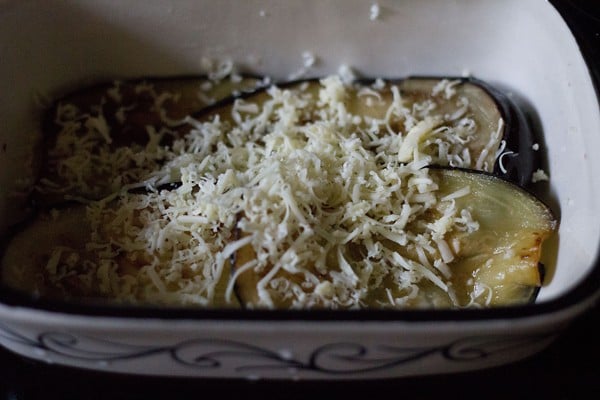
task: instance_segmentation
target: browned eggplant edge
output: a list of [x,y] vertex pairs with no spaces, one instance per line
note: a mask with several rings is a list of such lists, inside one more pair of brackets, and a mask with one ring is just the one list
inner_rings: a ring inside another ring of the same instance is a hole
[[[457,167],[453,167],[438,165],[429,165],[422,168],[445,170],[453,170],[464,171],[469,173],[487,176],[504,181],[515,189],[520,191],[537,200],[542,205],[557,224],[556,229],[558,231],[560,224],[560,214],[555,211],[546,200],[542,198],[528,186],[518,184],[506,176],[501,175],[484,171]],[[540,280],[543,284],[545,280],[547,272],[546,266],[542,262],[538,262],[538,270],[540,274]],[[529,304],[533,304],[538,296],[542,286],[541,285],[535,287],[529,300]]]

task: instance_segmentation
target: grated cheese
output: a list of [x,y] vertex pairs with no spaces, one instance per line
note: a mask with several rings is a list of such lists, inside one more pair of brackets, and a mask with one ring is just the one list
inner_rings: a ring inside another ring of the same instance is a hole
[[541,169],[537,169],[533,174],[531,179],[532,183],[536,183],[542,181],[547,181],[550,179],[549,178],[545,171]]
[[[384,87],[391,91],[394,100],[380,119],[352,114],[345,104],[352,87],[349,69],[321,80],[318,92],[312,96],[305,86],[284,89],[273,85],[266,91],[267,99],[262,105],[238,98],[233,104],[230,116],[212,115],[203,119],[185,118],[189,133],[175,137],[169,127],[175,123],[165,118],[165,129],[148,129],[149,143],[142,148],[97,155],[145,167],[136,173],[141,187],[151,188],[146,194],[134,194],[121,190],[112,196],[89,204],[86,213],[92,227],[92,239],[83,253],[71,257],[86,258],[88,267],[78,273],[104,296],[127,302],[155,302],[163,304],[210,305],[232,303],[234,287],[249,272],[257,276],[255,307],[275,308],[280,304],[293,308],[362,308],[376,303],[382,306],[423,306],[430,300],[424,287],[435,287],[448,305],[460,306],[452,287],[452,262],[460,251],[460,244],[446,240],[453,231],[473,232],[480,228],[467,209],[457,209],[454,200],[470,193],[469,186],[442,197],[426,166],[433,163],[472,168],[474,163],[483,169],[485,157],[492,149],[492,140],[480,154],[470,154],[464,145],[470,141],[475,129],[468,102],[457,98],[457,111],[446,115],[437,114],[435,106],[426,100],[407,108],[398,88],[379,80],[357,97],[377,103]],[[79,129],[82,119],[74,108],[64,104],[58,117],[66,129]],[[233,254],[250,247],[255,256],[229,276],[229,263]],[[86,120],[85,137],[97,136],[106,139],[105,125],[100,117]],[[73,164],[71,181],[82,185],[77,169],[96,162],[89,154],[80,159],[64,161]],[[456,95],[454,82],[444,82],[433,90],[448,99]],[[206,60],[216,79],[232,69],[228,63],[215,65]],[[54,275],[63,257],[57,248],[46,268]],[[181,186],[171,190],[154,190],[159,183],[180,182]],[[163,136],[174,136],[170,146],[159,145]],[[377,297],[383,282],[394,282]],[[166,98],[156,98],[156,107],[160,108]],[[500,120],[495,134],[500,135],[504,123]],[[64,146],[86,145],[85,139]],[[472,299],[486,295],[481,288]],[[121,177],[115,186],[131,181]],[[312,65],[315,58],[304,60]]]
[[371,21],[375,21],[376,20],[380,17],[381,9],[378,3],[372,3],[370,7],[370,10],[369,17]]

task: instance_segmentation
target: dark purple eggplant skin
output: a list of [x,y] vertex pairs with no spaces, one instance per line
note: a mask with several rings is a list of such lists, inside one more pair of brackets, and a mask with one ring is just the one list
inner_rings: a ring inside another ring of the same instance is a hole
[[503,91],[486,81],[470,76],[463,77],[441,76],[414,76],[404,78],[413,80],[424,79],[440,79],[457,80],[462,84],[467,83],[477,86],[486,92],[494,101],[505,123],[503,138],[506,144],[502,158],[497,158],[494,166],[493,173],[522,187],[530,187],[532,175],[542,164],[540,152],[533,149],[534,144],[538,142],[535,134],[523,110]]
[[505,150],[506,154],[502,159],[504,170],[500,168],[499,160],[496,161],[494,168],[494,174],[502,177],[523,187],[530,187],[532,183],[531,180],[533,174],[537,169],[542,167],[541,152],[533,149],[535,143],[540,143],[524,112],[510,97],[503,92],[487,83],[473,78],[471,78],[471,82],[477,84],[489,93],[492,98],[494,98],[503,116],[506,128],[504,138],[506,145]]

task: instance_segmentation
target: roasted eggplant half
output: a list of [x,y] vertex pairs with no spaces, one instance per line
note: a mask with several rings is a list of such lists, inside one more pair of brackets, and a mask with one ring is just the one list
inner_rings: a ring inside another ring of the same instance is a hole
[[[357,119],[357,128],[375,134],[384,130],[396,132],[404,137],[399,153],[399,161],[404,162],[411,160],[415,149],[432,156],[431,164],[458,167],[492,172],[525,187],[530,186],[533,173],[540,165],[539,152],[534,150],[537,140],[522,110],[505,94],[488,83],[472,77],[450,78],[428,77],[410,77],[405,79],[375,80],[360,80],[346,86],[344,93],[318,79],[279,83],[278,88],[285,91],[301,92],[303,98],[314,106],[305,107],[302,115],[297,116],[300,123],[321,119],[318,103],[326,101],[329,96],[343,96],[340,100],[344,105],[344,112]],[[263,88],[246,94],[237,99],[226,99],[219,104],[206,108],[194,115],[199,120],[209,120],[218,116],[220,120],[235,124],[262,107],[273,99],[274,88]]]
[[[139,232],[149,232],[158,221],[144,219],[153,213],[150,206],[144,209],[138,202],[148,201],[143,193],[126,194],[128,204],[138,204],[135,208],[122,206],[123,198],[104,203],[97,202],[86,205],[74,203],[66,203],[47,212],[42,212],[19,228],[7,244],[1,261],[3,285],[39,298],[71,302],[82,304],[232,308],[240,308],[236,298],[225,301],[225,294],[231,269],[229,259],[224,259],[219,272],[202,270],[196,263],[198,258],[203,258],[202,251],[216,253],[220,249],[214,248],[193,252],[192,248],[204,245],[198,241],[201,235],[189,228],[187,232],[180,230],[177,235],[177,242],[172,245],[152,246],[150,237],[141,237]],[[214,278],[209,275],[216,273],[220,274]]]
[[[549,208],[532,194],[515,184],[486,172],[443,167],[425,167],[435,189],[431,206],[417,218],[407,221],[402,230],[375,233],[370,239],[352,240],[340,239],[338,244],[321,242],[324,236],[334,237],[344,226],[344,222],[314,227],[313,244],[321,245],[322,266],[305,265],[302,273],[294,273],[282,266],[276,272],[272,264],[258,262],[259,255],[264,256],[265,243],[254,247],[251,230],[232,229],[229,243],[243,243],[235,246],[231,257],[222,257],[221,275],[210,290],[210,301],[189,291],[196,283],[200,288],[207,283],[206,271],[196,270],[193,261],[183,263],[175,261],[174,249],[185,255],[189,246],[195,245],[193,227],[177,234],[178,246],[165,251],[168,246],[149,247],[148,242],[159,240],[141,234],[157,221],[144,215],[153,213],[146,194],[129,194],[127,199],[93,206],[71,205],[43,213],[17,233],[8,244],[2,259],[2,280],[7,286],[41,297],[85,303],[103,301],[111,303],[142,305],[192,306],[263,308],[362,308],[427,309],[510,306],[532,302],[542,283],[540,257],[544,241],[558,229],[558,222]],[[451,218],[455,220],[454,228],[435,238],[435,232],[441,233]],[[366,272],[365,264],[377,269],[367,280],[361,279]],[[307,236],[305,226],[302,232],[287,232],[294,237]],[[226,245],[211,251],[227,255]],[[227,295],[228,286],[234,287],[237,298]],[[269,303],[264,302],[259,290],[268,292]],[[347,294],[349,281],[357,292]],[[344,302],[335,302],[339,294],[346,296]],[[397,238],[404,236],[407,242],[401,243]],[[119,210],[125,203],[128,211]],[[132,233],[131,226],[140,230]]]
[[190,129],[183,121],[187,116],[223,99],[256,89],[264,83],[260,78],[247,76],[215,81],[205,77],[154,78],[118,81],[102,84],[79,90],[56,101],[46,113],[42,126],[44,141],[42,160],[39,179],[34,191],[33,201],[43,206],[58,204],[73,199],[95,200],[117,191],[129,184],[134,184],[143,179],[165,162],[165,148]]
[[[437,250],[426,248],[428,244],[410,240],[402,245],[389,234],[373,238],[375,245],[370,240],[343,242],[328,249],[324,257],[325,269],[314,265],[305,266],[303,273],[292,273],[284,268],[275,269],[272,265],[261,265],[255,261],[260,251],[248,243],[233,255],[235,289],[242,305],[249,308],[295,308],[299,306],[349,308],[456,308],[507,306],[525,304],[533,301],[542,283],[540,258],[543,242],[558,229],[558,223],[551,210],[532,194],[514,183],[485,172],[443,167],[431,167],[429,175],[436,185],[436,205],[406,225],[406,232],[423,232],[423,227],[445,224],[450,218],[463,219],[458,226],[441,237],[429,236],[430,244],[438,242]],[[363,286],[353,283],[357,293],[350,302],[333,301],[347,290],[347,282],[364,273],[364,262],[369,257],[382,271],[377,279],[366,280]],[[375,263],[381,254],[387,254],[386,262]],[[314,284],[305,278],[319,276],[320,281]],[[369,247],[380,249],[378,255],[370,252]],[[239,232],[241,237],[250,236],[253,232]],[[276,290],[285,285],[289,290]]]

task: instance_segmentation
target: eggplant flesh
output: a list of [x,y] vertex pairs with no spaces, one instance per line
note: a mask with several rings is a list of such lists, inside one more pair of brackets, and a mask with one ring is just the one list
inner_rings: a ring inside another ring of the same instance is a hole
[[[71,202],[49,211],[39,212],[34,219],[23,224],[8,242],[1,259],[1,277],[3,285],[38,298],[92,305],[176,306],[185,307],[240,308],[236,298],[226,299],[225,294],[231,271],[228,260],[219,281],[214,285],[214,295],[208,304],[200,304],[196,299],[186,300],[184,295],[179,297],[177,283],[164,282],[164,289],[167,293],[157,294],[155,290],[148,290],[148,275],[139,272],[152,262],[153,255],[140,246],[135,249],[127,249],[120,246],[125,236],[121,227],[109,226],[117,213],[113,213],[119,206],[118,201],[114,200],[101,207],[102,212],[100,222],[92,223],[88,206]],[[182,269],[184,278],[192,282],[202,274],[185,264]],[[109,242],[112,257],[105,254]],[[111,272],[104,269],[101,265],[110,265]],[[121,290],[124,284],[129,290]]]
[[[74,92],[55,102],[46,113],[42,126],[44,141],[38,183],[33,194],[33,201],[45,207],[75,198],[97,200],[117,191],[127,184],[135,183],[164,162],[159,150],[154,147],[151,155],[146,154],[151,141],[157,141],[156,145],[167,146],[176,138],[188,132],[190,128],[181,122],[187,116],[223,99],[256,89],[262,85],[263,79],[248,76],[233,80],[229,78],[214,82],[205,77],[154,78],[119,81],[101,84]],[[111,163],[110,155],[119,152],[132,160],[121,164]],[[151,139],[149,131],[154,132],[155,138]]]
[[[468,194],[454,198],[456,209],[469,211],[479,226],[477,230],[470,232],[456,230],[449,233],[444,239],[455,248],[454,260],[448,264],[451,274],[447,281],[448,292],[426,280],[419,282],[418,294],[401,306],[407,308],[448,308],[513,306],[533,302],[542,284],[542,272],[540,258],[543,242],[557,230],[558,222],[548,206],[528,191],[513,183],[485,172],[445,167],[430,167],[430,175],[439,187],[437,195],[440,199],[468,188]],[[249,308],[262,308],[256,286],[271,270],[267,268],[258,272],[251,269],[237,274],[235,289],[242,305]],[[397,286],[391,274],[384,278],[382,284],[371,288],[362,296],[359,307],[364,308],[389,308],[389,297],[406,290]],[[239,269],[256,258],[256,253],[250,244],[235,253],[233,262],[234,270]],[[417,262],[419,257],[415,252],[383,238],[379,238],[385,247]],[[271,293],[272,308],[286,308],[290,306],[290,299]],[[356,260],[367,252],[350,242],[343,251],[347,254],[354,255]],[[281,278],[300,283],[304,277],[283,271],[277,273],[273,278]],[[427,217],[415,222],[420,224],[433,222],[442,211],[438,209],[438,215],[434,212]],[[340,269],[334,258],[330,258],[331,269]]]
[[542,283],[543,270],[539,267],[543,243],[558,229],[558,221],[548,206],[529,191],[507,181],[486,173],[456,169],[430,168],[430,174],[439,186],[439,192],[442,197],[451,194],[464,187],[470,187],[470,194],[454,199],[457,209],[467,209],[479,225],[479,229],[472,233],[453,231],[446,240],[450,242],[456,242],[459,250],[456,259],[450,266],[452,270],[452,285],[461,304],[467,304],[473,301],[481,305],[498,306],[522,304],[533,301]]
[[[38,297],[51,298],[64,298],[65,292],[51,282],[46,268],[55,249],[60,248],[66,253],[70,249],[83,250],[91,237],[91,230],[85,219],[85,206],[75,206],[70,208],[57,219],[56,212],[46,212],[40,213],[31,221],[24,222],[8,242],[2,257],[2,282],[10,287]],[[91,294],[92,290],[86,290],[80,282],[71,286],[72,292],[84,297]],[[64,281],[74,283],[73,277]]]

